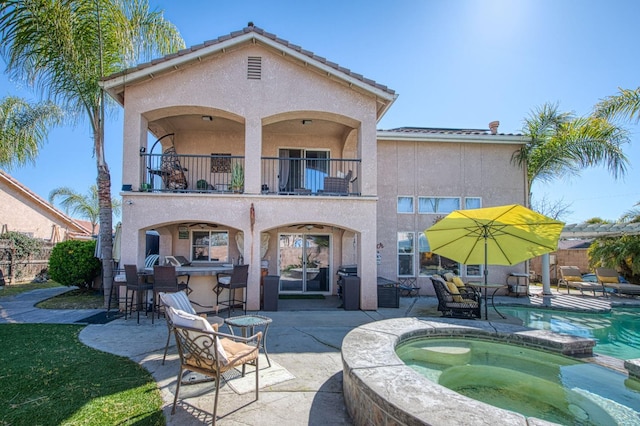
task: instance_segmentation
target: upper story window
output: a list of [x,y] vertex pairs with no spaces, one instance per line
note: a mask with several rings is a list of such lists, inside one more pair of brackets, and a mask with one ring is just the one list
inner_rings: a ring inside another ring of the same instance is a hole
[[460,209],[460,198],[456,197],[419,197],[419,213],[424,214],[432,213],[437,214],[447,214],[452,212],[452,211]]
[[229,262],[229,239],[227,231],[213,231],[204,230],[200,231],[193,231],[191,238],[191,261],[209,261]]
[[414,213],[414,201],[413,197],[407,196],[398,196],[397,201],[397,212],[400,213]]
[[482,204],[481,198],[479,197],[466,197],[465,200],[465,204],[464,208],[467,209],[474,209],[481,208]]

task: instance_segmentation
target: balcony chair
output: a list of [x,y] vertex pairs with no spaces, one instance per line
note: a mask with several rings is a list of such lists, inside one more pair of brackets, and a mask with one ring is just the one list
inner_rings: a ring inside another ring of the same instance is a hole
[[[159,319],[162,306],[159,299],[159,293],[175,293],[181,291],[185,291],[187,295],[190,293],[190,289],[188,285],[190,277],[190,274],[184,274],[176,275],[176,271],[175,266],[169,265],[166,266],[154,265],[153,282],[153,300],[154,308],[158,314]],[[186,281],[179,281],[179,278],[186,279]]]
[[620,282],[619,274],[615,269],[600,267],[602,268],[596,268],[596,274],[598,281],[602,286],[604,290],[609,289],[620,295],[640,295],[640,285]]
[[[166,313],[169,307],[186,312],[192,315],[197,315],[207,320],[210,324],[214,331],[218,331],[219,327],[224,324],[224,320],[221,317],[215,316],[211,318],[207,318],[207,313],[197,313],[184,291],[178,291],[180,292],[168,293],[158,293]],[[171,336],[173,333],[173,324],[169,315],[166,315],[168,331],[168,335],[163,356],[162,365],[164,365],[168,350]]]
[[442,316],[469,318],[481,318],[481,298],[477,292],[468,292],[465,290],[461,290],[452,282],[446,282],[441,278],[437,276],[432,276],[431,279],[438,301],[438,306],[437,310],[441,312]]
[[217,332],[205,319],[168,306],[167,314],[172,323],[180,360],[180,368],[177,376],[174,400],[171,415],[175,414],[177,402],[184,372],[189,371],[198,373],[213,378],[215,382],[215,392],[212,418],[212,424],[216,425],[218,398],[221,378],[226,380],[223,373],[241,366],[243,377],[247,363],[255,367],[255,401],[259,399],[259,350],[262,331],[250,337],[241,337]]
[[[136,305],[137,321],[139,324],[140,312],[144,307],[144,302],[143,298],[146,293],[153,290],[153,285],[146,282],[146,277],[138,273],[137,266],[135,265],[124,265],[126,281],[125,310],[125,321],[127,318],[127,312],[128,310],[130,315],[133,311],[133,302],[135,297],[137,301]],[[129,308],[127,308],[127,301],[129,292],[131,292],[131,299]],[[153,305],[152,307],[152,324],[153,322]]]
[[[220,273],[216,274],[217,284],[213,289],[216,294],[216,305],[221,306],[226,306],[228,309],[228,318],[231,314],[231,313],[238,304],[242,305],[245,315],[246,313],[246,309],[248,274],[249,265],[235,265],[231,274],[225,273]],[[228,292],[228,301],[219,302],[219,295],[226,289]],[[236,290],[242,291],[242,298],[240,299],[236,298]]]
[[558,281],[557,286],[557,290],[559,291],[561,284],[567,288],[567,293],[569,293],[571,288],[580,290],[582,296],[584,294],[584,290],[592,291],[594,296],[596,295],[596,291],[600,291],[604,293],[604,288],[601,284],[592,282],[586,282],[582,280],[582,275],[578,267],[574,266],[560,266],[559,268],[561,277]]
[[352,171],[349,170],[345,177],[325,177],[323,187],[322,193],[330,195],[349,195],[349,186],[351,182]]

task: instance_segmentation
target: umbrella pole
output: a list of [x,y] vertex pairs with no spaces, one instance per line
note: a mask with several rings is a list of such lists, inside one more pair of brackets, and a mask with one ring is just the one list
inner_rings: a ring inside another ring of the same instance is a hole
[[487,254],[488,248],[488,235],[486,225],[484,228],[484,259],[485,261],[483,275],[484,273],[484,283],[485,285],[484,300],[485,320],[489,320],[488,319],[487,294],[488,290],[487,286],[488,282],[488,252]]

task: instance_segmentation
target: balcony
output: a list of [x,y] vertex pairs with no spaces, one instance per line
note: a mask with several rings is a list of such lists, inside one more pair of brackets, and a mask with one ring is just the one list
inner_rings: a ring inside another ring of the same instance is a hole
[[[174,153],[154,154],[141,153],[144,164],[144,169],[140,191],[145,192],[164,192],[231,193],[244,191],[244,157],[227,155],[178,155]],[[359,196],[361,159],[339,159],[272,157],[261,157],[261,194],[266,195],[285,195],[304,196],[308,195],[327,196]]]

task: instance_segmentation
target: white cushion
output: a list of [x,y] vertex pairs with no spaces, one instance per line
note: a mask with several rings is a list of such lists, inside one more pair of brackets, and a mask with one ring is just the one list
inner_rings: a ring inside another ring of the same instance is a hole
[[173,293],[160,293],[160,297],[162,301],[165,305],[170,306],[178,310],[184,311],[191,314],[197,314],[193,307],[185,292],[180,291]]
[[231,276],[223,276],[218,279],[218,283],[227,285],[230,284]]
[[[209,322],[205,318],[181,310],[177,310],[171,306],[169,306],[170,317],[175,327],[186,327],[193,328],[212,333],[215,333],[215,331]],[[219,362],[223,365],[228,365],[228,359],[219,337],[215,335],[216,349]],[[198,342],[202,342],[199,339]]]

